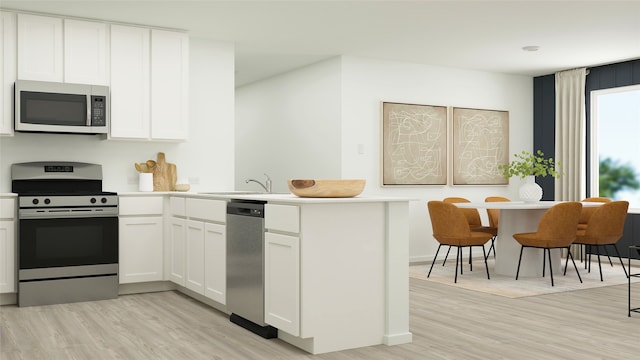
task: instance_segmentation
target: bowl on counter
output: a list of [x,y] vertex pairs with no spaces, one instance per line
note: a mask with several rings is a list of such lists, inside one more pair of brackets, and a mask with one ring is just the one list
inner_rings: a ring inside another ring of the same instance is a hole
[[353,197],[359,195],[364,189],[366,182],[364,179],[328,179],[324,180],[308,179],[293,179],[288,181],[288,187],[293,194],[299,197],[331,198],[342,197]]

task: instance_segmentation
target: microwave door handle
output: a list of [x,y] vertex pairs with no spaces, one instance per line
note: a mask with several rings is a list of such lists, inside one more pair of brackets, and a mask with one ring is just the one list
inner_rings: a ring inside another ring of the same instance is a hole
[[86,126],[90,126],[92,125],[91,120],[92,115],[91,112],[92,106],[91,99],[91,95],[86,95],[88,96],[87,107],[87,121]]

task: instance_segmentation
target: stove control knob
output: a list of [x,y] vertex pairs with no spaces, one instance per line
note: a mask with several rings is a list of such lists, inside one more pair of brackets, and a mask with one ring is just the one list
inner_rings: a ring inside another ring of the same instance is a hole
[[48,205],[49,203],[50,205],[51,201],[49,198],[45,198],[44,203]]
[[90,201],[93,205],[94,204],[98,201],[94,198],[91,198]]
[[39,200],[34,198],[32,201],[32,204],[37,205],[39,202]]
[[107,198],[103,197],[102,199],[101,197],[101,203],[103,203],[103,204],[107,203]]

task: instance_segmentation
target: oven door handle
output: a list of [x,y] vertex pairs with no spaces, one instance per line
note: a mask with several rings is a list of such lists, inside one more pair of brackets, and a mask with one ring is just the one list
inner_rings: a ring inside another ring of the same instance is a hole
[[43,208],[35,209],[36,208],[19,209],[18,214],[18,219],[36,219],[59,218],[82,218],[105,217],[118,217],[118,207],[112,207],[110,208],[102,208],[98,209],[92,208],[57,209],[41,209]]

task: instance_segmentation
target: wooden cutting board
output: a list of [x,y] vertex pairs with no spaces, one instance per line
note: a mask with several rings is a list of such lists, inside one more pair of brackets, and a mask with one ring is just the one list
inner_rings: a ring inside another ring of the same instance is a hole
[[175,164],[169,163],[166,162],[165,154],[162,152],[158,152],[156,164],[153,173],[154,187],[154,191],[175,191],[175,187],[177,180],[177,169]]

